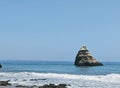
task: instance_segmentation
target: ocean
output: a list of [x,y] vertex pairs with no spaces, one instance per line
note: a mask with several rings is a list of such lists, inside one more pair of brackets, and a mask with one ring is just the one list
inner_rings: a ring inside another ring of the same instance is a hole
[[94,66],[90,67],[88,66],[76,67],[73,62],[66,62],[48,61],[0,61],[0,62],[3,66],[2,70],[1,68],[0,71],[0,80],[3,81],[10,80],[10,83],[13,84],[31,85],[38,85],[51,84],[49,83],[55,84],[59,84],[64,83],[69,84],[71,85],[67,87],[70,88],[120,88],[120,62],[103,62],[104,66]]

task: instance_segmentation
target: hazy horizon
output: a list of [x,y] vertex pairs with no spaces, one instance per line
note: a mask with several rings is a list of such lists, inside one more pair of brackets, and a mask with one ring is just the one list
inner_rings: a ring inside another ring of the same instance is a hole
[[51,61],[74,61],[77,53],[83,44],[86,44],[87,48],[95,58],[99,61],[119,61],[120,63],[120,40],[119,42],[120,34],[120,10],[119,12],[120,6],[120,1],[118,0],[102,0],[98,1],[94,0],[74,0],[76,1],[70,0],[49,0],[45,1],[35,0],[36,1],[30,0],[4,0],[0,1],[0,35],[0,60],[28,60]]

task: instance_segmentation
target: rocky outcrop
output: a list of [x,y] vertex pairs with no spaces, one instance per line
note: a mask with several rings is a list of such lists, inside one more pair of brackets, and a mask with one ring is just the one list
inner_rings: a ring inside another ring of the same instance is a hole
[[43,86],[38,87],[41,88],[67,88],[67,84],[58,84],[60,85],[51,84],[47,85],[47,84]]
[[77,66],[103,66],[103,64],[102,63],[97,61],[90,53],[87,49],[86,46],[81,46],[83,47],[79,50],[75,60],[75,63],[73,63]]
[[68,84],[57,84],[59,85],[51,84],[46,84],[42,86],[34,86],[36,85],[32,86],[27,86],[21,85],[17,85],[16,88],[68,88],[66,87],[71,85],[70,84],[66,85]]
[[0,63],[0,68],[2,68],[2,65]]
[[[8,81],[0,81],[0,86],[5,86],[12,85],[9,83],[9,79]],[[0,88],[1,88],[2,87],[0,87]]]

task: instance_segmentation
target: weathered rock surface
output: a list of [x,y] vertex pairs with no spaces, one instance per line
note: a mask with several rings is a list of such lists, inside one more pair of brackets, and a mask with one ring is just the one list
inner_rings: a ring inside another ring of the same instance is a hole
[[90,53],[87,49],[86,46],[81,46],[83,47],[79,50],[75,60],[75,63],[73,63],[77,66],[103,66],[103,64],[102,63],[97,61]]

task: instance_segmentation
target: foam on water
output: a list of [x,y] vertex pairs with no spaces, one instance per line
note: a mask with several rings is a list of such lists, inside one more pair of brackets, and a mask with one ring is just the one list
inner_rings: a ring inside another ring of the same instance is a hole
[[116,88],[120,88],[120,74],[116,74],[100,75],[93,75],[95,76],[87,75],[77,75],[65,74],[49,73],[44,73],[28,72],[15,72],[17,73],[13,72],[1,72],[0,75],[0,80],[10,80],[10,83],[15,84],[33,85],[40,85],[52,83],[56,84],[65,83],[72,85],[68,87],[73,88],[80,88],[78,87],[87,88],[85,87],[94,88],[114,88],[112,87]]

